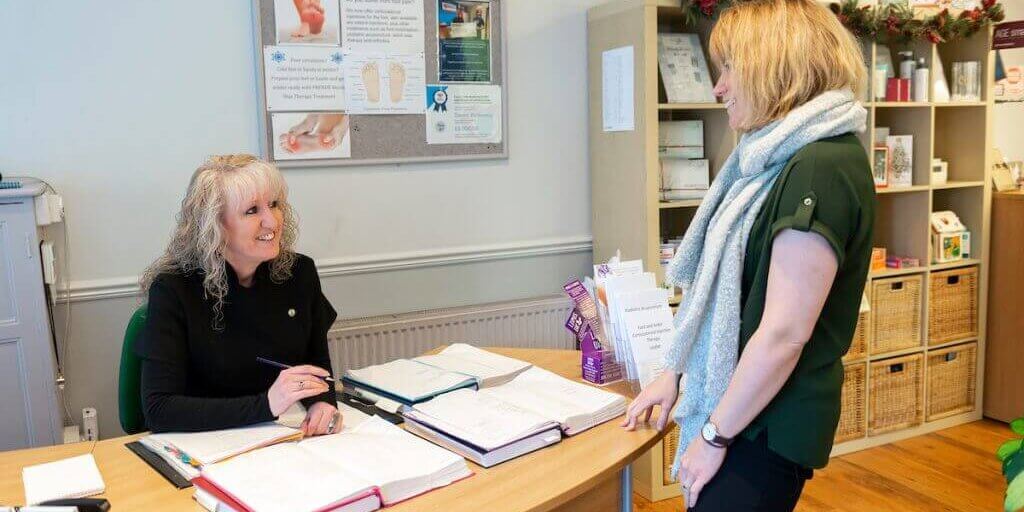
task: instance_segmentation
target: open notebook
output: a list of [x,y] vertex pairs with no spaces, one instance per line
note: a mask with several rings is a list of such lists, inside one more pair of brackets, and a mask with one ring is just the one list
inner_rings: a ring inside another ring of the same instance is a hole
[[309,438],[297,443],[282,443],[249,452],[203,468],[201,478],[195,480],[196,486],[209,493],[223,493],[244,510],[287,510],[291,511],[362,510],[376,497],[385,507],[467,477],[472,474],[462,457],[423,441],[375,415],[338,434]]
[[[301,438],[302,434],[298,428],[304,419],[306,410],[298,401],[275,421],[241,428],[191,433],[173,433],[153,434],[140,438],[138,442],[145,448],[165,461],[170,468],[186,480],[191,480],[200,475],[200,467],[204,464],[213,463],[260,447]],[[337,407],[346,422],[353,413],[362,414],[344,404],[338,403]]]
[[105,492],[105,485],[92,454],[85,454],[48,463],[24,467],[22,473],[26,503],[32,505],[51,500],[60,499],[80,498]]
[[437,354],[416,357],[412,359],[447,371],[468,375],[476,379],[479,388],[490,387],[502,384],[509,381],[532,366],[530,363],[498,354],[463,343],[454,343]]
[[405,412],[406,429],[439,445],[456,452],[484,467],[489,467],[558,442],[561,438],[560,424],[544,416],[484,393],[462,388],[416,406]]
[[455,451],[484,466],[493,465],[554,443],[560,439],[559,431],[573,435],[625,413],[626,401],[623,396],[573,381],[534,366],[505,384],[479,390],[462,390],[442,395],[428,402],[416,405],[405,412],[408,430]]
[[438,395],[458,389],[477,386],[476,378],[464,374],[448,371],[413,360],[399,359],[387,363],[354,370],[349,370],[344,377],[345,384],[368,391],[376,395],[408,405],[428,400]]

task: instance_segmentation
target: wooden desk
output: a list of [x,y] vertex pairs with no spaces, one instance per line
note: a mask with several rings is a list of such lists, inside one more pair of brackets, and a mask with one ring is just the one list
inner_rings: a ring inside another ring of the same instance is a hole
[[[629,433],[619,428],[620,419],[614,419],[554,445],[487,469],[468,462],[475,475],[469,478],[387,509],[391,512],[428,511],[516,511],[581,510],[592,511],[619,510],[621,506],[631,507],[629,463],[651,448],[664,434],[647,425]],[[113,512],[203,510],[192,500],[193,488],[177,490],[123,445],[142,436],[136,435],[98,441],[93,452],[106,484],[106,497],[111,503]],[[21,470],[24,466],[42,463],[90,452],[92,442],[0,453],[0,505],[24,504]],[[560,350],[494,348],[489,350],[523,360],[581,382],[580,352]],[[628,388],[620,383],[605,388],[629,396]]]

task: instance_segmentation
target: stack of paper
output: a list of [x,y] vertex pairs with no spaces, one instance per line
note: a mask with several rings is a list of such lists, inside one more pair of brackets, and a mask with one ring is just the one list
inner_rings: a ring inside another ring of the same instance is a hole
[[271,422],[246,427],[202,432],[152,434],[139,440],[143,445],[169,462],[175,469],[191,478],[198,474],[197,469],[207,464],[212,464],[255,449],[287,441],[301,439],[303,435],[301,430]]
[[486,468],[558,442],[561,438],[559,423],[526,409],[499,399],[492,395],[467,389],[462,389],[441,396],[433,400],[414,406],[412,410],[406,412],[406,429],[457,453]]
[[405,413],[409,430],[467,457],[484,466],[490,466],[557,442],[556,434],[559,430],[566,435],[574,435],[625,413],[626,401],[623,396],[567,379],[541,368],[532,367],[506,384],[477,391],[467,390],[440,396],[429,402],[417,405]]
[[444,370],[474,377],[479,388],[496,386],[509,381],[532,366],[530,363],[491,352],[463,343],[457,343],[451,345],[435,355],[429,355],[417,357],[412,360]]
[[105,485],[92,454],[86,454],[49,463],[25,467],[22,471],[25,496],[27,505],[35,505],[42,502],[58,499],[80,498],[105,492]]
[[674,330],[671,310],[668,304],[670,290],[656,287],[654,273],[646,273],[626,272],[606,276],[604,280],[611,336],[617,357],[626,370],[626,379],[639,382],[641,388],[645,387],[663,371],[663,359],[669,348]]
[[223,496],[228,500],[217,500],[232,508],[246,510],[269,510],[310,511],[340,510],[348,512],[373,510],[382,505],[388,506],[472,475],[464,460],[459,456],[421,440],[384,420],[374,416],[338,434],[315,437],[295,443],[283,443],[250,452],[203,468],[201,477],[193,482],[205,492],[200,502]]
[[354,370],[349,370],[344,378],[346,384],[406,405],[410,405],[428,400],[440,394],[467,387],[477,387],[477,378],[465,374],[448,371],[414,360],[399,359],[387,363]]

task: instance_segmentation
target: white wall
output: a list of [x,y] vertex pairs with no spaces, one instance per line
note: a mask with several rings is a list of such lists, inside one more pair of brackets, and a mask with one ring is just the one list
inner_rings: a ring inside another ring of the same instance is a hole
[[[74,304],[74,324],[68,373],[73,413],[90,404],[99,407],[103,433],[117,434],[115,376],[124,324],[137,301],[130,293],[137,275],[163,248],[190,174],[209,153],[257,152],[257,106],[250,0],[179,0],[163,2],[64,2],[60,4],[0,0],[0,47],[6,49],[0,87],[0,173],[33,175],[48,180],[63,193],[70,227],[72,295],[83,299]],[[587,161],[586,9],[604,0],[506,0],[510,159],[497,161],[286,170],[292,201],[302,219],[299,249],[329,269],[324,289],[344,318],[554,294],[567,277],[585,273],[590,261],[590,197]]]
[[[994,145],[1001,150],[1006,160],[1010,161],[1019,160],[1024,160],[1024,134],[1021,130],[1021,125],[1024,120],[1024,102],[1017,102],[1013,103],[995,104],[993,117]],[[1006,21],[1015,21],[1024,20],[1024,0],[1001,0],[1002,4],[1006,13]],[[1001,55],[1005,66],[1024,66],[1024,48],[1002,50]]]

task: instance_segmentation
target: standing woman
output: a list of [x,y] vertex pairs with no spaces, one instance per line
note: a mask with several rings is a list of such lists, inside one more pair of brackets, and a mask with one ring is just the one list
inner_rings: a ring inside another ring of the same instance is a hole
[[[223,429],[274,420],[299,400],[308,409],[301,429],[309,436],[340,431],[342,418],[336,408],[333,382],[324,381],[331,367],[325,334],[338,315],[323,294],[313,260],[294,252],[298,224],[287,200],[287,185],[277,168],[250,155],[211,156],[192,176],[167,250],[142,274],[141,287],[148,295],[146,324],[135,350],[142,359],[141,390],[144,415],[148,428],[155,432]],[[283,370],[257,362],[259,357],[294,366]]]
[[655,405],[660,406],[658,428],[665,426],[668,411],[679,397],[673,418],[680,424],[680,447],[673,467],[692,511],[792,511],[812,470],[826,466],[839,417],[843,367],[840,360],[851,343],[869,264],[875,208],[874,188],[866,153],[855,133],[865,130],[866,111],[854,99],[866,75],[859,45],[832,13],[812,0],[748,0],[723,11],[710,36],[710,55],[721,74],[714,92],[725,102],[731,127],[743,133],[738,145],[725,163],[695,217],[667,273],[669,281],[682,286],[685,299],[675,319],[676,335],[665,362],[667,370],[636,398],[628,409],[624,427],[634,429],[638,418],[649,419]]

